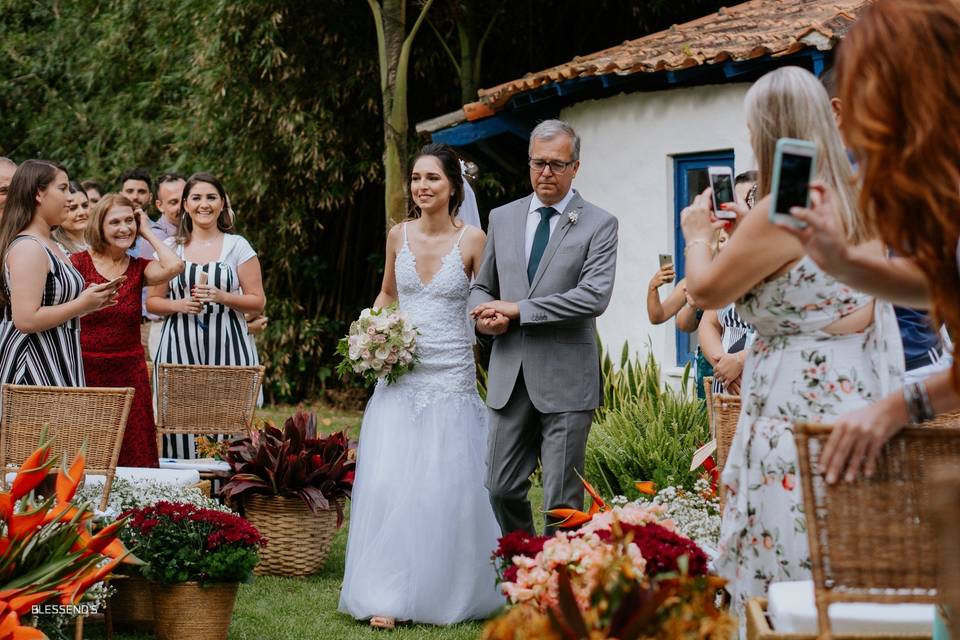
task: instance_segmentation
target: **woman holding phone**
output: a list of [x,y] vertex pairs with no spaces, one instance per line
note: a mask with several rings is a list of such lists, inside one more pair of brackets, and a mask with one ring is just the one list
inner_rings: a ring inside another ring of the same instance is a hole
[[[249,338],[244,313],[262,314],[265,304],[260,265],[256,252],[245,238],[233,233],[233,221],[224,187],[213,175],[199,172],[187,179],[182,196],[179,228],[176,236],[165,241],[184,262],[186,268],[180,274],[151,288],[147,303],[147,311],[166,317],[161,332],[159,347],[154,359],[155,367],[163,363],[203,365],[258,365],[259,361],[255,345]],[[195,458],[195,443],[192,434],[164,438],[164,457]]]
[[83,278],[51,238],[51,229],[63,223],[67,213],[69,190],[67,173],[60,165],[44,160],[29,160],[20,165],[12,179],[0,227],[0,252],[4,266],[0,303],[4,314],[0,322],[0,383],[74,387],[85,385],[80,339],[80,316],[116,304],[116,284],[85,285]]
[[[134,386],[135,393],[122,443],[118,465],[128,467],[157,467],[159,462],[150,388],[140,335],[142,294],[145,286],[165,282],[183,271],[183,261],[153,233],[148,219],[141,209],[136,215],[134,203],[121,194],[107,194],[97,204],[86,228],[87,250],[71,255],[71,261],[88,284],[117,283],[117,304],[83,317],[81,321],[81,343],[87,383],[91,386],[114,387]],[[128,252],[140,236],[153,247],[159,259],[132,258]]]
[[898,382],[903,360],[894,309],[832,278],[805,255],[803,244],[768,218],[777,139],[789,137],[812,141],[816,150],[816,176],[836,189],[839,219],[847,242],[882,256],[884,247],[867,233],[856,210],[850,167],[832,114],[828,95],[814,75],[797,67],[783,67],[764,76],[748,91],[745,103],[753,153],[758,162],[758,203],[748,215],[745,206],[733,203],[724,207],[737,213],[738,223],[723,251],[714,255],[710,243],[713,231],[727,222],[713,217],[710,192],[705,190],[681,216],[687,247],[687,286],[693,297],[704,307],[718,309],[736,300],[737,313],[757,331],[744,363],[741,391],[742,411],[722,478],[728,495],[723,515],[717,570],[727,580],[735,611],[740,615],[747,598],[764,595],[770,582],[810,578],[810,560],[792,424],[802,421],[831,421],[848,410],[864,406]]

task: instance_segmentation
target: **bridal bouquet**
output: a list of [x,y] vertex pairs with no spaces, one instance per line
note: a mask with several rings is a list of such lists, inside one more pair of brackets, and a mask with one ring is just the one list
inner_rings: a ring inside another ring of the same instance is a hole
[[364,309],[357,320],[351,323],[348,335],[339,341],[336,352],[343,357],[337,368],[337,372],[342,375],[351,373],[360,374],[366,382],[373,383],[384,378],[388,384],[394,382],[405,373],[413,368],[417,361],[416,348],[417,331],[395,303],[383,309]]

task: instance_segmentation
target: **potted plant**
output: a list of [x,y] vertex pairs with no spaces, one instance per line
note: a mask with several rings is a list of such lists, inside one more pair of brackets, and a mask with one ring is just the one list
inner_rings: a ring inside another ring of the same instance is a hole
[[271,544],[263,552],[257,574],[288,576],[311,575],[322,569],[335,532],[343,523],[345,502],[350,497],[355,473],[354,448],[342,430],[325,437],[317,435],[315,414],[300,411],[286,420],[283,431],[268,423],[250,437],[232,442],[227,454],[232,474],[221,493],[229,499],[240,498],[245,517],[257,527]]
[[128,512],[129,524],[124,536],[128,543],[135,546],[139,557],[146,563],[142,568],[142,575],[152,582],[154,629],[158,640],[171,640],[188,637],[197,640],[221,640],[226,639],[239,583],[249,580],[265,541],[253,525],[235,514],[188,504],[161,501],[152,506],[134,509]]
[[[102,518],[108,522],[133,509],[150,506],[162,501],[191,504],[200,507],[230,512],[227,508],[195,486],[184,486],[148,479],[131,479],[116,477],[113,482],[106,508],[94,518]],[[152,589],[149,581],[141,575],[140,566],[125,563],[115,572],[110,584],[113,592],[109,599],[114,629],[137,630],[152,627],[154,622]],[[100,504],[104,488],[104,484],[81,485],[72,501],[78,506],[85,503]]]

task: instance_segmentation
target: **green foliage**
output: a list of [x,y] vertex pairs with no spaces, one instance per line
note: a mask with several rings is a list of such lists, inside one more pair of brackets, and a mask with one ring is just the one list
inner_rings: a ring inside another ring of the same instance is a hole
[[621,366],[614,370],[608,354],[603,358],[605,407],[597,412],[588,441],[585,468],[587,480],[606,495],[624,495],[630,498],[639,497],[633,483],[643,480],[653,480],[659,488],[676,484],[692,490],[699,474],[688,471],[694,450],[709,440],[709,431],[704,404],[686,390],[689,371],[685,371],[680,392],[661,385],[659,369],[651,353],[643,361],[639,356],[629,357],[629,348],[625,345],[621,358]]

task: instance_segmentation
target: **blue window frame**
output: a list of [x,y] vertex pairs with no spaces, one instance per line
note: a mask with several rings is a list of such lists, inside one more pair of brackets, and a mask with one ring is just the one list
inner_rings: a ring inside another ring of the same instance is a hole
[[[674,224],[675,239],[674,256],[677,282],[685,276],[684,240],[680,222],[681,211],[692,202],[694,198],[709,185],[707,171],[708,166],[728,166],[734,171],[734,150],[721,151],[674,156],[674,187],[675,201]],[[682,366],[694,360],[697,343],[689,334],[676,330],[676,345],[677,365]]]

